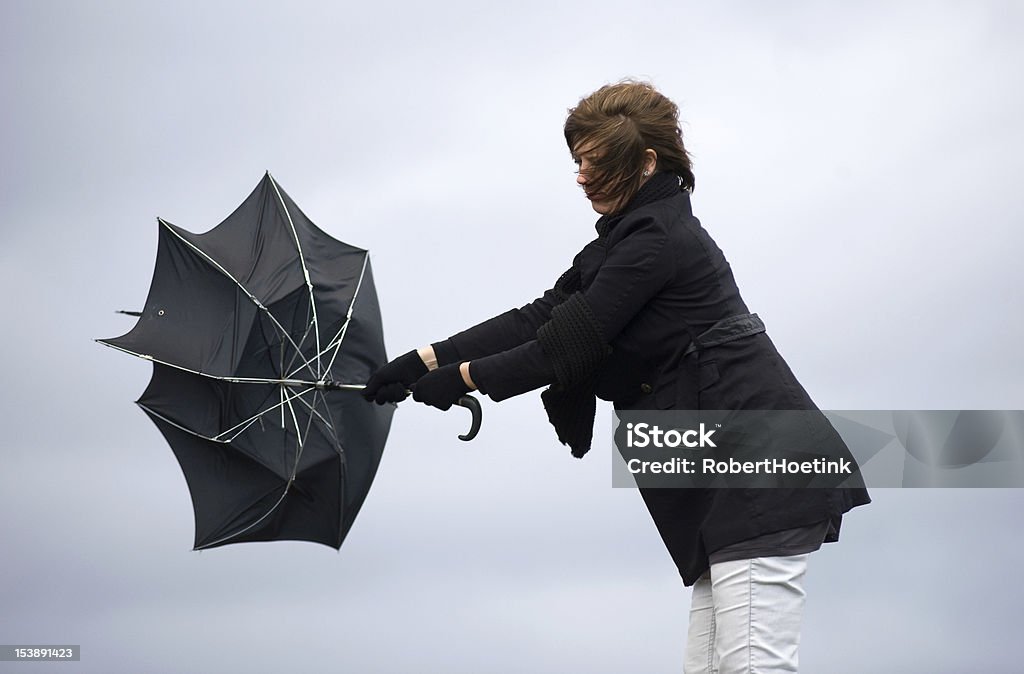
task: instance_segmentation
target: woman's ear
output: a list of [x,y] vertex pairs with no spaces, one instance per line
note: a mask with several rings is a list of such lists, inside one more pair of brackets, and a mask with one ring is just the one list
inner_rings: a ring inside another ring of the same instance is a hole
[[657,152],[653,149],[649,148],[644,151],[645,157],[643,163],[645,175],[651,175],[656,171],[657,161]]

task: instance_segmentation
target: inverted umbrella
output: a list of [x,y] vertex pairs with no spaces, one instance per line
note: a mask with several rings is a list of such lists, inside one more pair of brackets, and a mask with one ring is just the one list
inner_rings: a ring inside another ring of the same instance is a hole
[[[142,312],[135,327],[123,336],[98,342],[153,362],[153,378],[137,403],[150,416],[174,451],[188,483],[195,512],[195,549],[247,541],[304,540],[340,547],[365,498],[379,464],[395,407],[367,403],[358,393],[371,372],[386,362],[379,308],[367,251],[335,240],[312,223],[268,173],[251,194],[227,219],[205,234],[193,234],[160,218],[158,250],[151,288]],[[460,403],[474,410],[473,429],[462,439],[471,439],[479,425],[479,404],[468,396]]]

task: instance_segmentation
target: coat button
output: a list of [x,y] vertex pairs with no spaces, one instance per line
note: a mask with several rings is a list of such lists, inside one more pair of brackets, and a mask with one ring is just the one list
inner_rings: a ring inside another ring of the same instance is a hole
[[640,387],[641,391],[645,394],[649,394],[652,393],[653,389],[651,385],[647,383],[643,383]]

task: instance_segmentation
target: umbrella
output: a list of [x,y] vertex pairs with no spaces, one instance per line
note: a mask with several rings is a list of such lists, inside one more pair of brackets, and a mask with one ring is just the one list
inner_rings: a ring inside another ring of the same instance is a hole
[[[194,234],[159,218],[158,252],[150,289],[143,312],[134,328],[124,336],[96,341],[153,362],[153,377],[137,404],[151,417],[173,450],[186,478],[195,511],[195,550],[246,541],[305,540],[340,548],[367,494],[381,458],[395,406],[368,404],[358,393],[371,372],[386,362],[380,312],[367,251],[335,240],[312,223],[268,172],[247,199],[223,222],[205,234]],[[473,429],[461,438],[471,440],[479,426],[479,403],[468,395],[459,403],[473,410]]]

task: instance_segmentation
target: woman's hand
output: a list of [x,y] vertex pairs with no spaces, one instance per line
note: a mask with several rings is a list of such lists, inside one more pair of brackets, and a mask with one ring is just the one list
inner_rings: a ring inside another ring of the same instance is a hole
[[408,389],[428,372],[428,368],[417,351],[413,350],[395,359],[378,369],[370,378],[362,393],[363,397],[368,401],[372,401],[382,405],[389,402],[395,403],[404,400],[408,395]]
[[472,381],[469,377],[469,362],[450,364],[436,369],[421,378],[413,387],[413,399],[418,401],[443,410],[447,410],[464,395],[473,389]]

